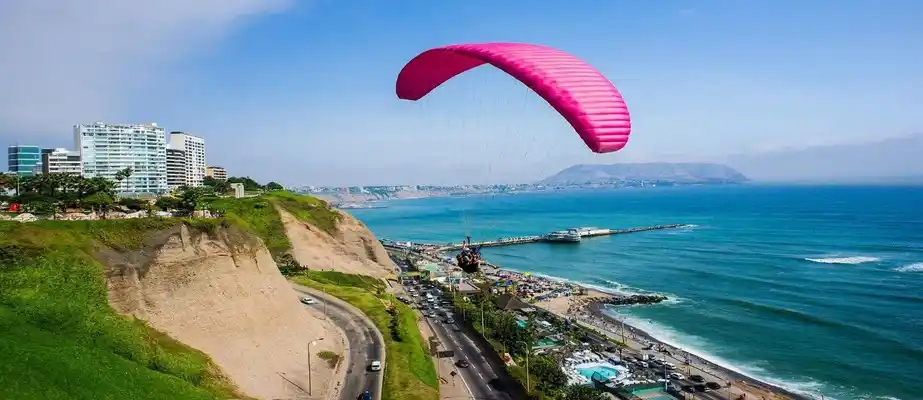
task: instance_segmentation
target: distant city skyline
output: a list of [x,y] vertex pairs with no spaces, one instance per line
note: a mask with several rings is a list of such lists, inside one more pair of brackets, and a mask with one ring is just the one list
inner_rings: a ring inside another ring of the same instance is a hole
[[[348,3],[265,0],[133,3],[97,0],[87,3],[43,0],[0,3],[0,106],[0,140],[54,149],[66,143],[71,125],[84,121],[158,121],[168,128],[181,127],[208,137],[214,165],[234,166],[233,174],[292,185],[357,185],[391,182],[413,184],[533,182],[574,164],[655,161],[728,161],[788,148],[874,142],[923,133],[923,79],[923,54],[914,50],[923,39],[923,3],[900,0],[884,3],[855,0],[803,2],[661,2],[569,3],[535,0],[528,7],[482,0],[436,3],[411,0],[398,4],[361,0]],[[590,154],[563,119],[521,84],[488,67],[468,71],[417,103],[396,100],[393,83],[402,65],[419,52],[438,45],[483,41],[520,41],[550,45],[572,53],[598,68],[620,88],[632,113],[634,132],[625,150],[602,156]],[[781,170],[767,162],[746,162],[749,175],[797,181],[807,168],[819,178],[857,174],[846,159],[800,160],[800,168]],[[882,154],[880,161],[893,164],[882,172],[917,166]]]

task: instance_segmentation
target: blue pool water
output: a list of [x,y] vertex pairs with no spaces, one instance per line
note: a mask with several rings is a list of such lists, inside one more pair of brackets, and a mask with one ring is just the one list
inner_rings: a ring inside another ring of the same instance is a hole
[[597,365],[592,367],[582,368],[576,368],[577,372],[586,378],[591,380],[595,373],[599,373],[603,377],[607,379],[618,376],[619,374],[618,370],[612,367],[604,365]]

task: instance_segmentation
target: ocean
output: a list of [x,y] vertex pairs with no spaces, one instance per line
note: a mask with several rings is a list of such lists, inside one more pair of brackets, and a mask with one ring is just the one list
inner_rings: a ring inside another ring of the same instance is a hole
[[459,242],[469,233],[474,241],[541,233],[574,227],[622,228],[673,223],[693,224],[691,228],[591,238],[577,244],[533,244],[483,249],[484,258],[502,267],[577,282],[615,293],[650,292],[666,294],[671,300],[657,306],[635,307],[617,311],[629,322],[665,341],[730,368],[807,395],[832,399],[923,399],[923,211],[923,187],[770,186],[729,186],[623,189],[425,199],[392,201],[383,209],[350,210],[381,238],[438,243]]

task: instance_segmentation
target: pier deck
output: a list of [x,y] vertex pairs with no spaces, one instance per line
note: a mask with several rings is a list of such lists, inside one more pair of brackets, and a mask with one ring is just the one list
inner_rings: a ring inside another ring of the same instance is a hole
[[[603,229],[597,230],[591,233],[581,233],[580,237],[606,236],[660,230],[683,228],[691,225],[685,224],[670,224],[668,225],[660,225],[620,229]],[[473,242],[469,246],[484,248],[543,242],[553,242],[547,239],[545,235],[538,236],[527,236],[512,238],[503,238],[491,241]],[[454,251],[460,250],[464,245],[460,243],[452,243],[454,244],[439,246],[430,250],[435,252]]]

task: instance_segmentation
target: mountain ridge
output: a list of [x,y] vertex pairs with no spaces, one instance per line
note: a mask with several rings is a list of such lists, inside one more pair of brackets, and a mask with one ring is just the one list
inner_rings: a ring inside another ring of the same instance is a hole
[[553,175],[538,182],[539,184],[554,185],[604,184],[613,183],[640,182],[683,184],[730,184],[747,182],[748,178],[736,170],[724,164],[705,162],[687,162],[679,163],[657,162],[639,163],[593,164],[577,164],[564,169]]

